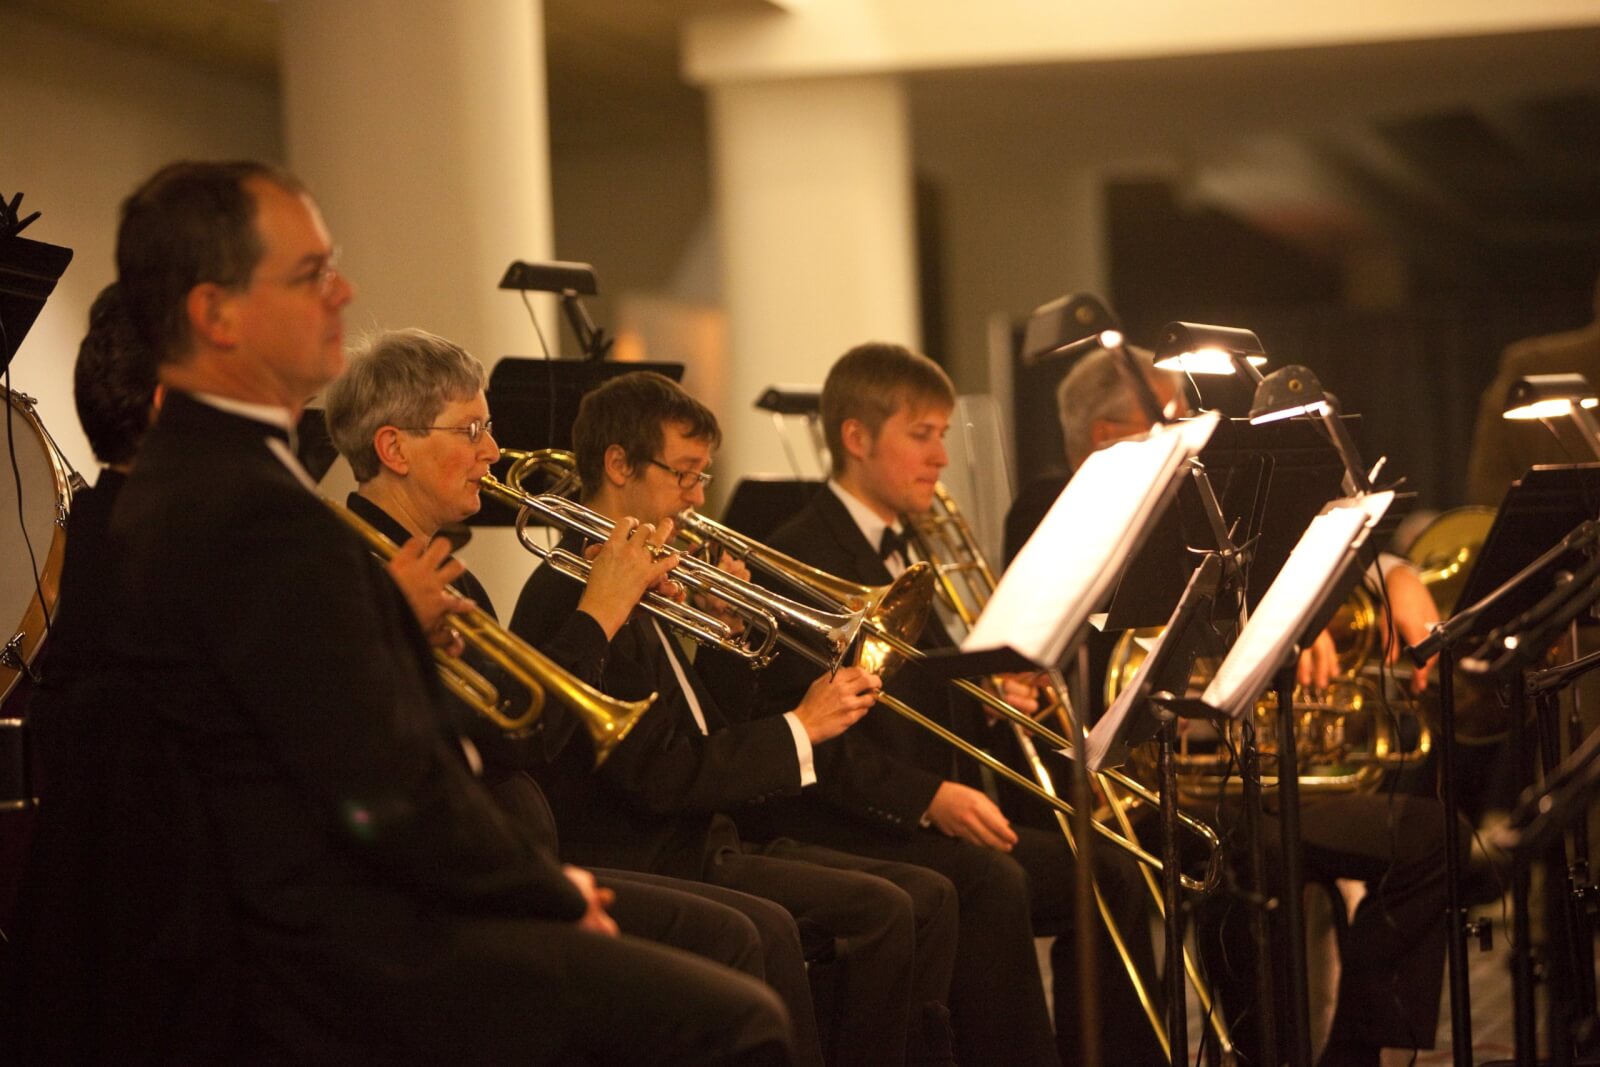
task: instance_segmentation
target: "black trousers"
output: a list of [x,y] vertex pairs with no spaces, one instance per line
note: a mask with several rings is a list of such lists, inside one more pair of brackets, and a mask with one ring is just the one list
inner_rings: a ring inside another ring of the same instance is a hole
[[[1432,1048],[1438,1024],[1446,949],[1444,846],[1441,805],[1431,798],[1378,794],[1303,798],[1301,817],[1303,864],[1307,881],[1362,880],[1368,888],[1340,942],[1341,969],[1336,1008],[1330,1039],[1375,1047]],[[1260,1046],[1254,980],[1256,964],[1248,904],[1222,893],[1202,902],[1198,910],[1199,940],[1209,974],[1233,1028],[1235,1044],[1253,1057]],[[1262,819],[1271,893],[1279,893],[1280,827],[1269,814]],[[1280,1002],[1286,978],[1279,966],[1275,978]],[[1281,965],[1283,952],[1274,952],[1274,960]]]
[[699,955],[765,981],[778,995],[789,1012],[794,1032],[795,1062],[802,1067],[820,1067],[824,1062],[798,926],[786,908],[765,898],[712,885],[641,872],[594,868],[596,880],[617,895],[610,912],[623,932]]
[[766,898],[783,906],[800,924],[826,931],[834,940],[836,961],[832,967],[835,1011],[829,1022],[831,1064],[889,1065],[927,1058],[946,1035],[925,1033],[926,1006],[944,1002],[956,953],[957,912],[955,887],[932,871],[783,840],[762,845],[746,844],[739,850],[723,849],[707,868],[707,883]]
[[[1071,934],[1075,863],[1062,835],[1018,826],[1019,844],[1010,856],[926,829],[906,838],[842,826],[814,835],[817,843],[873,857],[931,868],[948,878],[957,890],[960,923],[950,999],[958,1056],[964,1066],[1075,1062],[1078,1045],[1075,967]],[[1111,1063],[1143,1063],[1154,1037],[1119,962],[1103,937],[1099,965],[1103,1044]],[[1128,926],[1131,943],[1143,943],[1142,962],[1154,974],[1141,896],[1119,886],[1128,872],[1113,856],[1106,859],[1119,880],[1106,894],[1124,917],[1138,913]],[[1057,1024],[1063,1031],[1059,1044],[1051,1029],[1033,941],[1037,929],[1040,935],[1059,935],[1052,958],[1056,977]]]
[[[355,931],[337,958],[283,953],[252,939],[256,963],[246,973],[244,1031],[230,1063],[517,1063],[534,1065],[667,1063],[691,1067],[709,1064],[791,1065],[788,1018],[775,993],[755,979],[686,953],[632,937],[608,937],[582,931],[569,922],[420,916],[403,943],[404,966],[393,963],[392,924]],[[333,990],[360,1000],[361,1012],[321,1019]],[[370,936],[378,937],[367,952],[359,944]],[[293,976],[277,972],[287,964]]]

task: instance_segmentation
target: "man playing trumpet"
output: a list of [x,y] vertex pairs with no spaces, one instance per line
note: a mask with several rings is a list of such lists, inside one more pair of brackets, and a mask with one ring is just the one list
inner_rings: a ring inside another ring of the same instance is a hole
[[[871,706],[879,679],[854,667],[807,680],[793,702],[771,719],[747,720],[753,673],[741,664],[742,692],[710,693],[700,680],[700,668],[718,652],[704,646],[692,662],[669,631],[653,619],[639,614],[613,640],[602,686],[613,695],[632,698],[657,690],[662,697],[596,774],[576,746],[539,774],[565,829],[568,853],[583,861],[694,878],[774,899],[837,946],[835,1013],[831,1021],[833,1063],[883,1064],[949,1058],[943,1013],[956,921],[952,886],[933,872],[776,839],[758,845],[742,838],[730,817],[806,791],[821,775],[823,752]],[[704,486],[720,432],[714,415],[668,379],[648,372],[616,377],[584,397],[572,432],[585,505],[615,523],[637,515],[645,537],[669,541],[673,515],[704,503]],[[519,599],[511,628],[537,644],[577,602],[578,586],[546,565],[533,574]],[[729,559],[723,567],[741,580],[749,577],[743,565]],[[563,545],[577,551],[582,541],[570,535]]]

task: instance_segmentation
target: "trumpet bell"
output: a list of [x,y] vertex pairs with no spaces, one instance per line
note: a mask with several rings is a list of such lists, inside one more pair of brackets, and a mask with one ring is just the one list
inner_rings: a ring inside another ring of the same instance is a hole
[[[511,736],[525,734],[543,716],[547,699],[552,696],[577,714],[590,736],[599,767],[655,701],[655,693],[640,701],[622,701],[595,689],[503,627],[477,607],[462,615],[450,616],[451,625],[459,632],[468,650],[518,686],[522,697],[514,702],[463,658],[433,650],[442,685],[471,709]],[[387,536],[345,506],[326,498],[323,503],[365,542],[372,554],[387,562],[395,556],[399,549]]]

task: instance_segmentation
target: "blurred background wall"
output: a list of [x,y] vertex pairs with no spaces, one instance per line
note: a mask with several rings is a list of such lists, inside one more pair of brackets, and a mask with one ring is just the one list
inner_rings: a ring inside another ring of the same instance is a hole
[[[493,284],[511,258],[592,262],[602,286],[589,311],[618,338],[617,356],[684,361],[687,384],[722,413],[727,428],[719,490],[744,473],[789,468],[771,424],[748,407],[769,382],[816,383],[845,346],[874,337],[918,345],[946,366],[961,389],[999,399],[1017,475],[1027,479],[1059,461],[1050,389],[1063,368],[1016,368],[1007,341],[1031,308],[1071,290],[1097,291],[1119,311],[1137,343],[1174,318],[1252,327],[1275,363],[1306,362],[1363,420],[1364,454],[1386,454],[1430,507],[1460,502],[1475,405],[1506,342],[1590,320],[1600,252],[1600,1],[1562,0],[1275,4],[1233,0],[1204,6],[1137,0],[1100,12],[1033,0],[972,4],[900,0],[148,0],[0,0],[7,61],[0,69],[0,192],[45,213],[27,235],[75,248],[77,257],[11,369],[14,387],[39,397],[42,417],[80,468],[93,468],[70,405],[70,367],[92,297],[109,279],[117,202],[157,165],[180,156],[262,156],[288,163],[316,189],[360,295],[348,314],[354,328],[422,326],[459,338],[486,361],[541,352],[525,307]],[[532,303],[550,343],[573,349],[546,297]],[[512,553],[491,566],[509,589],[522,562]]]

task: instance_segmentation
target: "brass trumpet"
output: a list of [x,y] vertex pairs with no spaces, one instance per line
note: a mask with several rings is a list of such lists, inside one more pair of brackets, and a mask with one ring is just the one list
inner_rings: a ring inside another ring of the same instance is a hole
[[[450,625],[462,636],[464,642],[519,684],[527,694],[526,701],[518,710],[483,675],[460,658],[435,647],[433,653],[442,683],[453,695],[512,736],[524,733],[541,717],[547,695],[553,694],[577,714],[591,737],[598,767],[654,702],[654,695],[639,701],[620,701],[593,688],[505,629],[483,610],[474,607],[468,614],[448,616]],[[388,537],[343,505],[325,499],[328,508],[365,541],[372,553],[387,563],[400,551]]]

